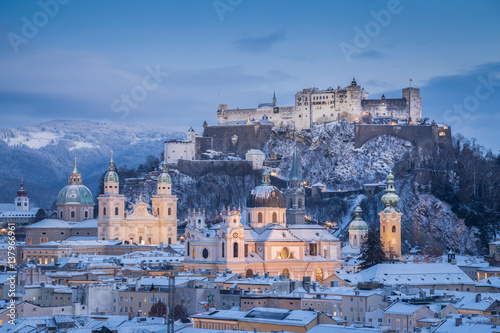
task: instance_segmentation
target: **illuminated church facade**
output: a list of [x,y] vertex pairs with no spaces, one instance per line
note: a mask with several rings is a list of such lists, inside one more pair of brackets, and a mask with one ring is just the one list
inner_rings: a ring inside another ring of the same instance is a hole
[[286,196],[276,187],[271,185],[269,172],[264,171],[261,184],[252,190],[247,200],[247,206],[245,210],[229,208],[222,213],[224,221],[208,229],[205,223],[205,214],[200,211],[190,211],[185,234],[185,247],[184,266],[187,271],[208,269],[220,272],[231,271],[248,277],[258,274],[285,275],[296,281],[310,275],[314,281],[320,281],[335,273],[335,268],[341,264],[340,255],[341,242],[324,228],[318,225],[305,224],[305,196],[297,155],[294,155]]

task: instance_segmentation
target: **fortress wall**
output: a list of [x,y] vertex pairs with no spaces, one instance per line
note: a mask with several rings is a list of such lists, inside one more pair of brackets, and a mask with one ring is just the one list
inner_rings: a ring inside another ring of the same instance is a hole
[[391,135],[408,141],[414,145],[433,147],[438,143],[438,129],[436,125],[373,125],[355,124],[355,149],[360,147],[369,140],[374,137],[382,135]]
[[[246,152],[251,149],[263,149],[267,141],[271,138],[273,125],[267,124],[254,124],[250,125],[239,125],[217,126],[207,126],[204,131],[203,136],[212,138],[214,150],[226,153],[233,153],[243,158]],[[236,140],[232,139],[237,136]]]
[[179,160],[177,167],[179,171],[192,177],[198,177],[206,174],[243,176],[253,173],[252,161],[237,161],[215,160]]

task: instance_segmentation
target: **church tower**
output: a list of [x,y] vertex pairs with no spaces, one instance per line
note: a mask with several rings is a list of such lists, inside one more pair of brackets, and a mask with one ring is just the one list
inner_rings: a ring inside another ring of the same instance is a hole
[[166,163],[164,163],[160,174],[157,181],[157,194],[152,196],[152,212],[155,217],[159,219],[159,241],[165,244],[177,244],[177,197],[171,194],[172,186],[172,181],[167,169]]
[[243,226],[241,222],[241,212],[238,210],[232,210],[228,207],[227,211],[223,213],[223,216],[221,240],[219,247],[220,260],[230,263],[240,262],[244,262],[248,251],[245,242],[245,235]]
[[21,186],[20,188],[17,192],[17,197],[15,200],[15,211],[28,211],[30,208],[29,199],[27,196],[27,192],[24,188],[23,179],[21,179]]
[[285,191],[285,195],[287,203],[286,216],[286,221],[287,225],[298,224],[305,224],[305,191],[303,185],[300,167],[296,149],[295,148],[293,156],[292,165],[288,182],[287,190]]
[[105,175],[103,181],[104,189],[104,193],[98,196],[99,209],[98,218],[98,240],[118,239],[122,240],[126,238],[123,232],[122,226],[124,221],[125,197],[123,194],[119,194],[119,177],[117,173],[113,157],[112,155],[111,158],[108,170]]
[[379,213],[380,217],[380,235],[386,257],[393,259],[397,259],[401,258],[401,214],[397,206],[400,199],[396,192],[394,185],[394,177],[391,171],[387,177],[385,193],[382,197],[381,201],[383,202],[384,206],[383,211]]
[[349,230],[349,244],[351,248],[356,249],[360,248],[363,242],[366,238],[368,233],[368,226],[366,222],[362,218],[362,208],[358,205],[355,209],[355,216],[354,220],[350,223]]

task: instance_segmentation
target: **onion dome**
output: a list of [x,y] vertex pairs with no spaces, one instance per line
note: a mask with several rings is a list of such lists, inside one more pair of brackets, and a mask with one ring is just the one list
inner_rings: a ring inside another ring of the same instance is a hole
[[119,177],[116,171],[116,167],[113,158],[113,152],[111,155],[111,159],[109,164],[109,168],[104,177],[104,182],[119,182]]
[[161,172],[159,176],[158,175],[157,183],[161,183],[170,184],[172,183],[170,175],[168,174],[168,170],[167,165],[165,162],[162,166]]
[[350,223],[349,230],[368,230],[368,226],[366,222],[362,220],[362,210],[360,206],[358,205],[355,209],[355,216],[354,220]]
[[21,186],[19,190],[17,192],[18,197],[25,197],[27,196],[27,192],[24,188],[23,181],[23,179],[21,179]]
[[262,184],[256,187],[251,191],[250,195],[247,200],[247,208],[274,207],[282,208],[286,208],[286,201],[284,196],[282,192],[276,187],[270,184],[270,175],[268,171],[264,171],[262,175]]
[[398,210],[397,205],[400,200],[399,196],[396,193],[396,191],[394,185],[394,177],[391,171],[387,177],[386,187],[385,192],[387,193],[382,196],[381,200],[384,205],[384,212],[389,212],[393,210]]

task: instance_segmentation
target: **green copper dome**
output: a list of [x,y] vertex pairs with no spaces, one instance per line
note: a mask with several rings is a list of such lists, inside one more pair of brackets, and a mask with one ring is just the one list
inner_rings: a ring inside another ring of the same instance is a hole
[[90,190],[86,186],[82,185],[66,185],[59,193],[56,200],[56,204],[94,204],[94,199],[92,194]]
[[113,158],[111,155],[111,160],[109,164],[109,168],[107,173],[105,174],[104,178],[104,182],[119,182],[119,177],[116,171],[116,169]]
[[362,210],[360,206],[358,205],[355,210],[355,216],[354,220],[350,223],[349,230],[368,230],[368,226],[366,222],[362,220]]
[[157,183],[171,184],[172,183],[170,175],[168,174],[168,170],[165,162],[160,166],[162,166],[161,173],[158,177]]
[[394,177],[391,171],[387,177],[386,187],[385,192],[387,193],[383,195],[381,199],[384,205],[384,212],[389,212],[393,210],[398,210],[397,205],[400,200],[399,196],[396,193],[396,191],[394,185]]

